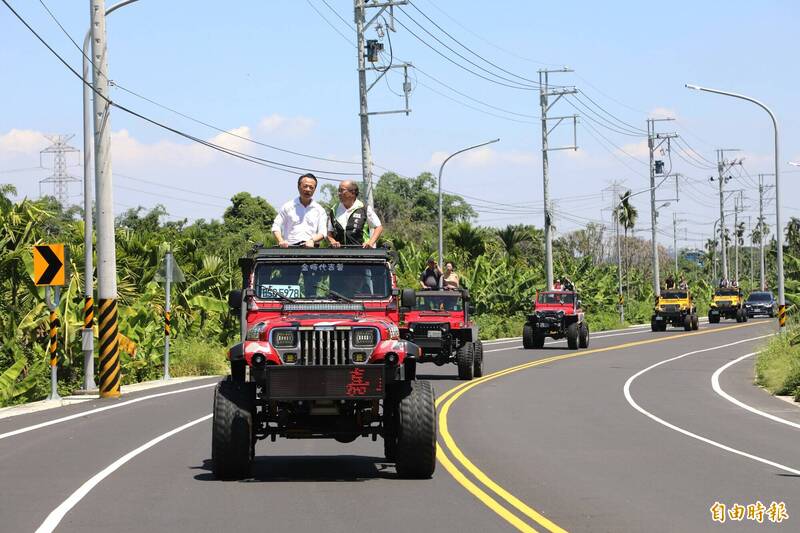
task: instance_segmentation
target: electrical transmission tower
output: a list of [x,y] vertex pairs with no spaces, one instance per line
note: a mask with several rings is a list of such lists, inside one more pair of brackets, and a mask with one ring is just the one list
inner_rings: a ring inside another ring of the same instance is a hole
[[[553,289],[552,238],[552,210],[549,195],[549,168],[548,151],[572,149],[577,150],[577,140],[576,135],[577,115],[548,117],[547,113],[553,105],[565,95],[578,93],[576,88],[555,88],[551,90],[548,86],[550,73],[561,73],[574,72],[570,69],[564,68],[553,70],[539,70],[540,97],[542,140],[543,190],[545,253],[545,266],[547,290]],[[550,148],[548,142],[548,135],[565,120],[573,121],[573,145],[569,146]],[[548,120],[556,120],[555,124],[551,127],[548,126]],[[549,103],[549,96],[556,96],[553,101]]]
[[53,171],[52,175],[39,181],[39,195],[42,196],[42,184],[53,184],[53,195],[62,206],[66,207],[69,200],[68,184],[72,182],[79,182],[79,179],[70,175],[67,170],[67,154],[72,153],[79,153],[79,150],[67,144],[68,141],[74,137],[74,135],[44,135],[53,144],[40,152],[40,166],[43,166],[43,160],[46,155],[53,154]]
[[[402,0],[367,3],[368,0],[354,0],[354,5],[357,42],[359,89],[362,160],[362,173],[367,204],[374,206],[372,175],[372,160],[369,130],[369,115],[405,113],[407,116],[410,112],[409,105],[409,95],[411,91],[411,85],[408,78],[408,69],[413,64],[402,62],[393,65],[393,54],[390,48],[390,64],[384,67],[377,66],[384,44],[378,39],[365,39],[365,32],[374,25],[378,36],[381,40],[385,34],[391,48],[391,37],[388,32],[395,32],[393,7],[408,4],[408,0]],[[404,72],[403,92],[405,97],[405,108],[400,110],[368,112],[368,93],[389,70],[395,68],[402,68]],[[377,72],[376,78],[368,85],[367,81],[367,71]],[[369,21],[366,20],[367,9],[379,9]],[[383,14],[388,11],[388,20]],[[366,67],[367,61],[373,65]]]

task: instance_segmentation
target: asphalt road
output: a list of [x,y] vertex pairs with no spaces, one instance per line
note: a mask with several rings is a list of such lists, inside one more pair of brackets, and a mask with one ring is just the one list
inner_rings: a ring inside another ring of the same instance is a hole
[[[484,380],[455,381],[456,366],[421,366],[419,373],[429,377],[439,398],[439,462],[433,480],[401,480],[382,458],[382,442],[362,439],[350,444],[313,440],[258,442],[253,476],[240,482],[217,482],[210,472],[210,415],[214,379],[135,393],[120,400],[102,400],[0,420],[0,531],[159,531],[184,532],[250,531],[333,532],[372,531],[653,531],[760,530],[771,526],[797,532],[800,509],[800,410],[752,386],[752,356],[736,360],[753,352],[775,329],[775,321],[702,325],[699,332],[631,330],[594,335],[589,350],[567,351],[561,341],[539,350],[522,350],[518,340],[486,344]],[[764,504],[763,524],[745,517],[740,521],[713,522],[711,508],[718,502],[730,507]],[[773,524],[766,510],[773,501],[784,504],[788,518]],[[34,426],[74,415],[71,419],[38,428]]]

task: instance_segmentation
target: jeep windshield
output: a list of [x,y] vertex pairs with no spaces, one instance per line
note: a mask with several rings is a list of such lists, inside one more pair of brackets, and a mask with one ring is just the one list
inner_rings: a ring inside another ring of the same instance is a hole
[[284,300],[288,298],[296,300],[386,299],[391,296],[391,276],[388,266],[384,263],[373,263],[337,261],[326,261],[320,260],[273,262],[261,262],[256,265],[254,276],[254,285],[256,298],[264,300]]
[[754,292],[749,295],[747,301],[752,302],[771,302],[773,298],[772,294],[768,292]]
[[538,295],[537,303],[545,305],[555,305],[574,304],[575,293],[549,292],[545,292]]
[[686,291],[662,291],[661,294],[662,299],[685,299],[689,296]]
[[718,289],[714,292],[716,296],[738,296],[739,294],[739,289]]
[[421,295],[418,291],[416,299],[416,304],[413,310],[422,311],[463,311],[463,307],[461,294],[441,294],[441,293],[426,295],[428,294]]

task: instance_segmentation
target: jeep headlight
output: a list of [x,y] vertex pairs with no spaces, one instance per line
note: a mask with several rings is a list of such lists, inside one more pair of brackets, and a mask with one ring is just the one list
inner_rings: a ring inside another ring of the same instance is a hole
[[295,330],[279,329],[272,332],[272,344],[277,348],[291,348],[297,346],[297,335]]
[[362,347],[370,347],[377,344],[376,331],[374,328],[353,328],[352,338],[353,346]]
[[558,313],[558,317],[561,318],[563,318],[565,314],[566,313],[562,310],[561,309]]
[[266,324],[263,322],[259,322],[252,327],[248,330],[245,339],[251,341],[259,340],[262,333],[266,327]]
[[387,330],[388,330],[389,339],[396,340],[400,339],[400,332],[398,326],[392,323],[391,322],[388,326]]

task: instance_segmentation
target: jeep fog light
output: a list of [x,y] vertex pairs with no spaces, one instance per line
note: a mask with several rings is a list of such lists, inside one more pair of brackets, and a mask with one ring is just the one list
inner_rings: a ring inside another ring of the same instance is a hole
[[375,330],[371,328],[359,328],[353,330],[353,345],[363,347],[376,345]]
[[367,358],[367,356],[365,352],[356,352],[354,353],[353,354],[353,361],[356,363],[362,363],[366,362]]
[[295,353],[287,353],[283,355],[283,359],[285,363],[290,364],[295,364],[297,361],[297,354]]
[[275,330],[273,334],[272,338],[274,346],[278,348],[290,348],[296,346],[296,335],[295,331],[291,330]]

